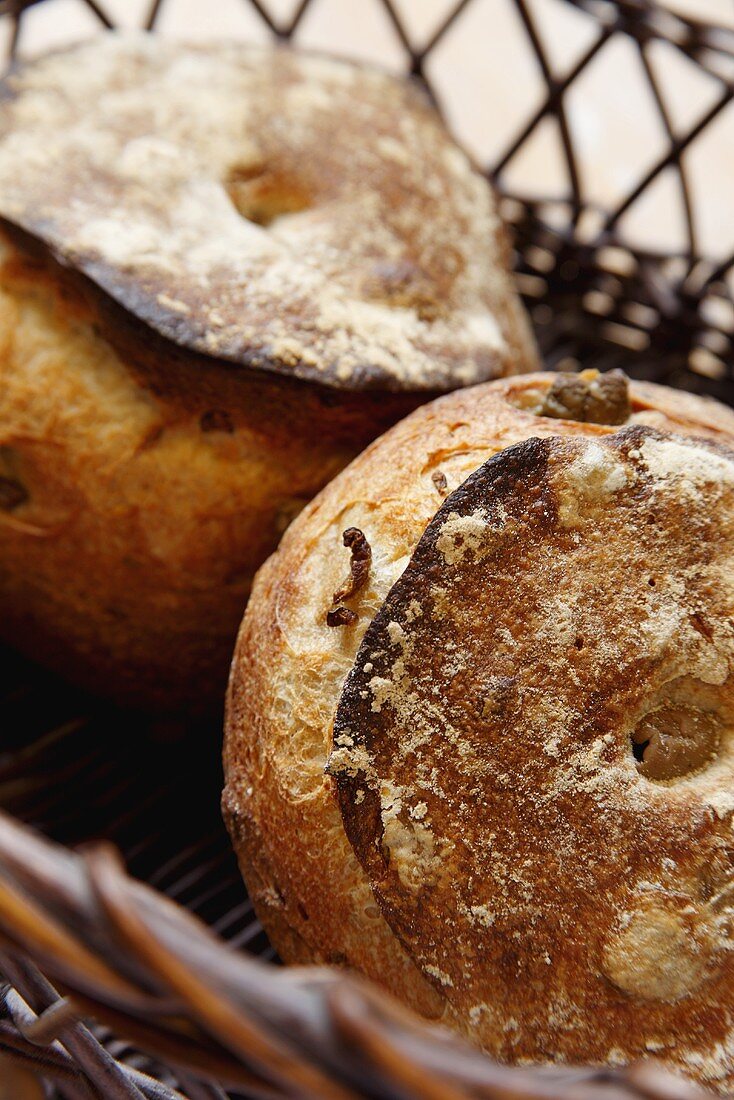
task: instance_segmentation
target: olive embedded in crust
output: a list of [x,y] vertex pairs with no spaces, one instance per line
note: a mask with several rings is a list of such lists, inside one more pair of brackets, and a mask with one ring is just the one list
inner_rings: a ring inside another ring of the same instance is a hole
[[[734,1085],[730,1015],[734,976],[731,946],[734,684],[730,589],[734,568],[734,413],[713,402],[652,385],[623,381],[628,411],[623,423],[578,422],[547,407],[559,392],[558,376],[535,374],[456,392],[414,412],[353,463],[301,515],[259,574],[241,630],[231,676],[227,718],[224,808],[241,866],[265,926],[287,962],[342,958],[430,1017],[442,1019],[506,1062],[625,1063],[652,1055],[692,1078],[724,1090]],[[329,629],[324,615],[349,563],[341,532],[357,526],[372,549],[369,579],[348,603],[359,619],[347,629]]]
[[626,422],[630,414],[627,378],[619,369],[603,373],[589,369],[578,374],[558,373],[546,395],[539,410],[540,416],[607,425],[620,425]]

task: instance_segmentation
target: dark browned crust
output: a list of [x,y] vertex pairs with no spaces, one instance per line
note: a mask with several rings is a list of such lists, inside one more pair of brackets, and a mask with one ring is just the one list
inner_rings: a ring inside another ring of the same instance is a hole
[[[422,608],[432,602],[431,589],[442,573],[443,562],[435,544],[442,532],[444,521],[451,515],[467,516],[478,508],[494,508],[503,503],[514,516],[533,505],[539,520],[548,529],[553,523],[553,501],[542,490],[551,440],[532,438],[508,448],[489,459],[445,499],[418,544],[404,573],[393,587],[368,629],[357,653],[353,667],[345,680],[334,722],[333,741],[338,746],[343,735],[370,752],[380,743],[382,716],[372,711],[373,697],[368,685],[373,678],[389,676],[395,652],[387,630],[393,621],[409,629],[408,607],[415,599]],[[361,771],[354,774],[333,763],[333,754],[326,771],[335,778],[337,794],[348,838],[373,884],[385,879],[388,869],[383,850],[379,794]],[[355,813],[355,797],[359,790],[364,794]]]
[[[271,375],[265,370],[234,370],[230,362],[194,352],[157,332],[110,296],[99,285],[55,254],[43,241],[0,217],[0,234],[7,239],[30,276],[50,284],[59,297],[67,300],[75,314],[81,314],[112,346],[140,385],[186,412],[202,410],[202,431],[212,429],[211,412],[227,411],[223,414],[236,426],[238,409],[259,407],[259,421],[271,440],[291,434],[297,421],[304,432],[326,433],[337,443],[362,446],[438,392],[413,393],[380,391],[357,392],[327,386],[283,374]],[[223,424],[220,412],[216,422]]]
[[[337,444],[347,444],[359,448],[435,394],[431,392],[422,393],[394,392],[376,389],[363,392],[330,386],[259,368],[235,371],[227,361],[204,356],[175,344],[150,328],[85,279],[84,294],[96,308],[100,331],[120,355],[142,385],[182,407],[197,408],[209,401],[224,405],[230,417],[239,406],[266,406],[267,412],[263,421],[275,436],[292,433],[297,419],[303,432],[326,433]],[[84,277],[71,275],[71,281],[78,283]]]
[[[734,496],[731,483],[713,484],[723,503],[692,505],[683,491],[667,489],[662,504],[657,490],[668,476],[651,474],[640,453],[651,441],[709,452],[734,464],[734,452],[714,442],[692,441],[636,425],[592,442],[554,437],[518,443],[487,461],[442,504],[362,641],[337,706],[328,772],[333,776],[346,834],[369,879],[384,916],[409,954],[456,1011],[469,1017],[487,1002],[501,1020],[491,1046],[503,1058],[603,1060],[616,1048],[627,1058],[646,1055],[646,1035],[662,1035],[668,1052],[713,1049],[728,1042],[734,966],[716,922],[716,899],[731,880],[729,827],[694,788],[688,800],[658,805],[657,796],[640,797],[627,726],[669,680],[678,654],[634,648],[621,666],[603,661],[606,634],[635,606],[623,587],[644,595],[649,570],[684,583],[698,617],[728,631],[725,599],[689,569],[694,560],[703,568],[727,549]],[[693,958],[704,960],[692,987],[638,996],[607,960],[611,935],[652,902],[633,891],[636,883],[653,883],[666,913],[685,928]],[[595,612],[600,634],[576,637],[559,667],[533,632],[535,599],[562,590],[556,582],[594,549],[600,573],[596,596],[582,568],[579,591]],[[632,476],[601,505],[589,504],[576,528],[559,514],[565,471],[591,447],[618,454]],[[524,716],[531,693],[584,708],[557,752],[543,749],[546,732]],[[446,557],[446,526],[481,513],[490,535],[452,559]],[[586,789],[575,753],[597,753],[620,787]],[[709,692],[725,725],[734,714],[730,688],[696,680],[697,688]],[[385,793],[400,801],[396,812],[403,832],[394,858],[385,818]],[[499,628],[512,632],[521,655],[503,655]],[[419,830],[430,828],[430,857],[421,861]],[[575,1009],[563,1024],[553,1021],[569,997]],[[511,896],[516,875],[532,894]],[[730,1067],[701,1068],[704,1075],[732,1075]],[[412,860],[405,878],[400,861],[406,843]],[[638,627],[624,621],[633,647]],[[553,786],[566,767],[572,782]]]
[[[188,354],[191,366],[202,367],[209,361],[232,370],[313,383],[320,388],[385,394],[415,391],[427,398],[463,385],[536,367],[536,355],[524,315],[507,276],[492,290],[485,285],[482,312],[504,335],[497,348],[477,340],[469,350],[452,346],[452,339],[442,337],[439,348],[421,336],[414,343],[423,356],[423,367],[399,379],[381,362],[385,347],[373,352],[374,357],[350,353],[349,365],[330,343],[316,367],[314,355],[318,333],[326,330],[312,300],[305,295],[299,324],[290,315],[277,340],[264,322],[253,343],[243,328],[225,337],[208,322],[198,306],[220,306],[232,289],[232,281],[219,283],[186,312],[169,305],[180,289],[175,278],[105,257],[103,250],[75,244],[63,221],[64,201],[17,200],[17,194],[0,220],[8,234],[31,239],[55,261],[89,282],[118,309],[131,315],[143,329]],[[409,309],[430,326],[435,312],[459,316],[459,306],[443,310],[441,303],[449,299],[446,270],[440,262],[434,272],[408,231],[403,245],[412,258],[397,263],[381,262],[378,254],[373,265],[374,288],[365,274],[355,303],[384,302],[392,309]],[[267,205],[279,180],[247,164],[239,169],[235,163],[223,184],[237,210],[243,205],[242,188],[260,187],[255,210],[239,210],[248,221],[267,226]],[[413,112],[418,121],[434,127],[437,148],[455,149],[436,112],[417,83],[392,81],[400,111]],[[389,210],[429,202],[428,196],[414,196],[392,161],[383,196]],[[282,69],[273,80],[278,94],[292,82],[302,81],[307,93],[310,82],[298,67],[299,54],[282,47],[269,54]],[[16,64],[0,83],[0,103],[21,99],[23,74],[37,63]],[[287,204],[280,213],[299,208],[289,191],[299,191],[298,172],[313,175],[313,164],[290,167],[293,180],[285,182]],[[125,195],[126,177],[109,167],[109,203],[114,203],[115,192]],[[497,251],[497,265],[507,263],[501,247],[502,227],[496,225],[486,246]],[[390,112],[385,115],[384,136],[400,145],[399,128],[390,124]],[[456,212],[457,231],[466,241],[470,235],[468,219]],[[322,200],[332,202],[334,181],[324,172]],[[51,59],[85,50],[83,45],[52,52]],[[350,324],[358,337],[361,328],[357,315]],[[83,194],[86,179],[82,170],[77,183]],[[301,343],[301,352],[294,357],[293,345]],[[165,222],[169,213],[163,206],[160,218]],[[450,189],[443,202],[452,207]],[[142,201],[156,203],[153,192]],[[294,161],[287,147],[283,159]],[[488,209],[493,200],[487,190]]]

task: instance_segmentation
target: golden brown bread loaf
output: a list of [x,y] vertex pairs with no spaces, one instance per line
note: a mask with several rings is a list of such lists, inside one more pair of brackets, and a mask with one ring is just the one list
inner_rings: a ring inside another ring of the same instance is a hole
[[734,413],[710,401],[659,387],[591,373],[579,377],[530,375],[454,393],[419,409],[370,447],[303,511],[258,576],[243,623],[231,674],[225,749],[224,813],[258,914],[287,961],[324,960],[359,968],[425,1014],[442,1018],[506,1061],[625,1062],[650,1054],[720,1089],[734,1085],[733,952],[734,691],[732,687],[734,560]]
[[0,86],[0,463],[0,632],[67,675],[133,704],[199,705],[221,694],[236,629],[254,572],[297,510],[374,436],[431,393],[536,365],[534,345],[506,269],[504,241],[490,190],[413,86],[367,69],[290,52],[229,46],[188,47],[150,36],[111,34],[11,71]]

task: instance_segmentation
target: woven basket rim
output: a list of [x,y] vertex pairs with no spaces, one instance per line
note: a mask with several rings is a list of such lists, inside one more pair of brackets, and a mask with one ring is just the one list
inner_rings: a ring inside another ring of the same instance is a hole
[[[31,1046],[43,1051],[58,1037],[65,1046],[80,1017],[90,1016],[130,1035],[143,1050],[204,1080],[213,1076],[224,1087],[249,1090],[248,1095],[354,1100],[368,1096],[407,1096],[452,1100],[469,1097],[521,1097],[533,1100],[571,1098],[690,1100],[706,1095],[650,1060],[627,1068],[554,1066],[523,1068],[501,1066],[448,1030],[423,1020],[366,980],[347,972],[316,966],[281,968],[232,949],[183,908],[150,887],[128,876],[114,847],[100,842],[76,853],[43,838],[5,814],[0,815],[0,965],[27,1003],[5,1006],[18,1028],[13,1048],[6,1030],[0,1027],[0,1048],[26,1054]],[[60,1002],[53,993],[39,999],[39,969],[63,994]],[[30,1009],[36,1015],[33,1028],[21,1015]],[[138,1086],[120,1071],[120,1084]]]

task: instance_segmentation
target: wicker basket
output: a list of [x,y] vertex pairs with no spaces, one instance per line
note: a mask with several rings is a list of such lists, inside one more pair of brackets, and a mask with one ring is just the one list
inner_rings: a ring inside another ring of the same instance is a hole
[[[422,1022],[363,981],[335,970],[279,968],[247,899],[219,815],[219,726],[189,729],[106,708],[4,651],[0,674],[3,750],[0,767],[0,972],[5,979],[0,1004],[0,1096],[172,1100],[234,1097],[339,1100],[356,1097],[521,1100],[574,1098],[674,1100],[702,1095],[649,1063],[626,1070],[570,1068],[515,1069],[499,1066],[451,1034]],[[508,0],[548,93],[488,172],[503,196],[504,214],[515,230],[517,273],[549,366],[621,366],[634,376],[656,379],[734,401],[733,317],[730,273],[734,259],[701,256],[685,154],[731,102],[734,31],[674,15],[651,0],[547,0],[586,13],[593,31],[590,43],[560,76],[554,73],[531,0]],[[603,209],[587,199],[565,105],[568,93],[617,35],[633,44],[666,140],[666,149],[613,208]],[[665,173],[672,170],[680,193],[686,244],[668,252],[637,248],[622,232],[623,217]],[[570,186],[566,196],[517,196],[505,184],[508,167],[546,118],[554,120]],[[717,90],[707,109],[687,128],[679,127],[650,61],[650,50],[663,42],[709,76]],[[407,11],[420,0],[360,0],[378,6],[389,22],[411,73],[425,80],[437,49],[478,0],[453,0],[421,49],[412,46]],[[248,0],[246,7],[277,38],[296,38],[317,0],[299,0],[285,26],[275,21],[264,0]],[[0,0],[0,29],[7,29],[11,56],[22,42],[33,0]],[[78,0],[100,24],[111,25],[101,0]],[[151,28],[175,0],[155,0],[146,23]]]

